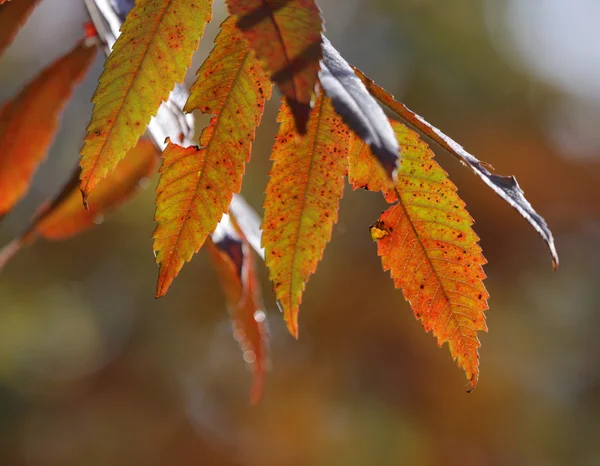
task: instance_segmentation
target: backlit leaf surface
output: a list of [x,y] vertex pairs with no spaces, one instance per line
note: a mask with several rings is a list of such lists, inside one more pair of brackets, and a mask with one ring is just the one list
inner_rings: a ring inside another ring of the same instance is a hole
[[559,260],[552,233],[544,220],[533,208],[525,197],[524,193],[513,176],[501,176],[490,172],[489,165],[480,161],[440,130],[429,123],[422,117],[413,112],[400,102],[394,99],[392,95],[376,84],[359,70],[355,68],[355,73],[363,82],[367,88],[375,97],[392,110],[405,122],[418,130],[456,157],[476,174],[498,195],[521,214],[539,234],[546,243],[550,251],[554,268],[558,267]]
[[[14,37],[39,1],[40,0],[19,0],[6,5],[0,9],[0,56],[12,41]],[[0,4],[4,3],[4,0],[0,0]]]
[[322,52],[322,20],[319,9],[314,0],[227,0],[228,10],[238,18],[238,27],[244,34],[272,79],[278,86],[290,106],[298,128],[301,133],[305,133],[311,101],[314,95]]
[[234,329],[234,335],[244,354],[245,361],[253,365],[254,379],[251,395],[251,401],[255,403],[259,401],[262,393],[263,381],[267,363],[267,330],[261,293],[255,267],[254,259],[250,245],[239,229],[235,228],[230,222],[222,222],[212,239],[207,240],[207,248],[218,274],[227,299],[227,305],[232,321]]
[[[372,238],[378,242],[378,253],[381,257],[384,270],[389,270],[397,288],[401,288],[405,297],[410,303],[417,318],[421,320],[426,331],[433,330],[440,346],[448,341],[451,355],[465,372],[473,389],[479,378],[478,331],[487,330],[484,316],[489,296],[483,284],[485,276],[482,267],[486,262],[477,243],[479,239],[471,227],[473,221],[465,208],[464,202],[458,197],[455,185],[447,178],[447,174],[433,159],[433,153],[414,131],[397,122],[392,122],[393,127],[403,149],[403,158],[396,183],[396,191],[399,201],[384,212],[371,229]],[[354,155],[351,159],[350,178],[354,186],[374,177],[370,175],[358,181],[362,173],[357,171],[357,160]],[[379,167],[372,156],[360,159],[361,164]]]
[[343,178],[347,171],[347,150],[349,139],[349,131],[335,111],[329,98],[320,95],[316,101],[308,123],[306,136],[298,138],[291,110],[283,103],[277,120],[281,123],[275,142],[271,158],[273,162],[264,205],[265,212],[262,227],[263,231],[262,244],[266,252],[266,262],[278,301],[282,307],[286,323],[292,335],[298,335],[297,316],[303,292],[309,276],[314,273],[327,243],[330,239],[333,225],[337,220],[338,203],[343,191]]
[[200,139],[200,148],[190,147],[185,149],[170,142],[163,155],[164,161],[160,171],[161,177],[157,190],[156,229],[154,233],[154,249],[157,253],[157,261],[160,265],[157,296],[163,296],[185,262],[190,260],[193,254],[199,250],[208,235],[214,231],[219,221],[230,205],[233,194],[240,191],[245,165],[250,156],[255,133],[263,112],[265,99],[270,97],[271,85],[262,68],[250,52],[246,42],[236,29],[233,20],[226,20],[217,38],[215,47],[198,72],[198,79],[192,88],[186,108],[189,112],[198,106],[201,111],[216,114],[202,133]]
[[85,199],[98,183],[136,143],[162,102],[167,99],[175,83],[182,81],[203,33],[205,24],[211,19],[212,0],[139,0],[129,13],[121,28],[121,32],[106,63],[93,99],[94,107],[81,155],[81,189]]
[[93,61],[97,49],[94,40],[80,41],[71,51],[51,64],[27,85],[22,90],[15,98],[5,103],[0,112],[0,215],[7,213],[26,192],[33,174],[45,156],[57,130],[60,115],[75,86],[81,79]]

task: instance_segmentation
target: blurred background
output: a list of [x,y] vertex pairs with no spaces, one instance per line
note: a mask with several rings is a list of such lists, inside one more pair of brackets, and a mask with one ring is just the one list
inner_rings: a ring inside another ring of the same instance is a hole
[[[596,0],[465,0],[450,2],[427,0],[320,0],[329,38],[349,61],[502,174],[514,174],[531,202],[553,230],[562,264],[555,274],[543,242],[524,220],[451,156],[435,147],[438,162],[449,172],[476,223],[475,228],[488,261],[486,285],[492,296],[487,321],[490,331],[481,335],[481,379],[476,391],[467,395],[464,375],[422,327],[381,266],[368,230],[385,205],[379,195],[346,188],[338,223],[318,271],[309,281],[300,316],[300,340],[291,339],[275,306],[264,268],[260,270],[270,327],[272,367],[261,404],[248,406],[251,376],[234,339],[217,279],[203,250],[185,267],[165,298],[153,299],[157,273],[152,250],[155,177],[143,192],[93,230],[65,242],[39,242],[21,252],[0,274],[0,465],[223,465],[298,466],[311,465],[378,466],[600,465],[600,249],[600,28],[600,3]],[[81,36],[86,14],[81,0],[44,0],[0,61],[0,101],[9,98],[54,58],[68,51]],[[0,243],[5,244],[18,234],[41,202],[54,195],[74,167],[91,110],[90,99],[103,64],[100,57],[63,115],[63,123],[48,158],[38,172],[29,195],[0,225]],[[244,182],[243,194],[259,212],[267,179],[278,97],[268,105]],[[214,18],[204,37],[188,82],[208,52],[225,12],[223,2],[216,0]]]

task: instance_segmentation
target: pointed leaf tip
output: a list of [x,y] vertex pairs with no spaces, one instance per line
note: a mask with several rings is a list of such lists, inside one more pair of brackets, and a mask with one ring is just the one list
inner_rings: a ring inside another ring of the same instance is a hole
[[245,163],[249,160],[256,129],[261,119],[265,102],[271,95],[271,83],[245,41],[235,26],[234,19],[230,18],[223,23],[210,55],[198,71],[198,78],[192,87],[185,107],[187,111],[199,110],[215,115],[200,136],[200,147],[183,148],[169,141],[163,155],[164,162],[160,170],[161,176],[157,190],[155,218],[157,225],[153,235],[157,261],[160,265],[157,297],[164,295],[181,268],[203,245],[207,236],[213,232],[232,201],[233,194],[240,192]]
[[370,229],[371,237],[375,240],[384,270],[389,270],[396,286],[400,288],[426,331],[432,330],[440,346],[447,341],[452,357],[465,372],[473,390],[476,386],[479,373],[479,342],[476,332],[487,330],[484,317],[489,296],[483,284],[485,276],[482,267],[486,262],[477,243],[479,239],[471,228],[472,220],[444,170],[433,159],[433,153],[415,132],[396,122],[391,122],[403,152],[403,161],[397,177],[394,192],[390,193],[385,183],[385,175],[369,151],[351,150],[349,161],[349,178],[352,184],[381,190],[392,205]]
[[292,114],[288,105],[283,101],[278,119],[281,124],[276,138],[271,157],[273,164],[265,193],[262,244],[271,281],[289,331],[294,337],[298,336],[297,315],[307,280],[315,272],[326,245],[330,240],[333,226],[336,222],[339,202],[343,191],[344,177],[347,172],[347,152],[349,131],[333,108],[331,100],[323,94],[317,98],[308,123],[306,136],[298,138]]
[[100,180],[104,178],[136,143],[162,102],[166,101],[175,84],[182,82],[194,52],[204,31],[205,24],[211,19],[212,0],[146,0],[137,2],[126,18],[121,28],[121,33],[107,59],[93,99],[94,107],[81,153],[80,165],[82,169],[81,184],[84,195],[88,195]]

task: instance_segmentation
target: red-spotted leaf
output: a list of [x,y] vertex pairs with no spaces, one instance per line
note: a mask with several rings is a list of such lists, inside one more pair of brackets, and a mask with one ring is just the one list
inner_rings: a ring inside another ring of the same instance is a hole
[[250,156],[256,128],[262,116],[265,100],[271,93],[271,84],[249,49],[244,39],[236,29],[233,20],[226,20],[217,38],[215,47],[198,72],[198,79],[192,88],[186,108],[189,112],[198,106],[202,111],[215,114],[210,123],[203,131],[200,138],[200,148],[191,147],[185,149],[170,142],[163,155],[164,160],[157,192],[156,229],[153,235],[157,261],[160,265],[157,293],[157,297],[164,295],[185,262],[190,260],[193,254],[199,250],[208,235],[214,231],[223,214],[228,210],[233,194],[240,191],[245,165]]
[[150,119],[157,111],[162,101],[166,101],[175,84],[182,81],[203,33],[205,24],[211,19],[212,0],[142,0],[137,2],[122,25],[121,32],[106,63],[93,99],[94,107],[81,155],[81,189],[85,200],[100,179],[106,176],[136,143],[138,139],[145,131]]
[[[37,4],[40,0],[19,0],[6,5],[0,9],[0,56],[11,42]],[[4,3],[4,0],[0,0],[0,4]]]
[[338,203],[343,191],[343,178],[347,171],[347,150],[349,138],[349,131],[335,111],[329,98],[322,95],[317,98],[307,126],[307,134],[300,139],[297,135],[291,110],[283,103],[277,120],[281,123],[271,156],[273,163],[264,203],[265,212],[262,227],[263,231],[262,244],[266,252],[266,262],[275,291],[276,297],[282,308],[289,331],[296,337],[298,333],[297,314],[307,280],[315,271],[327,243],[330,239],[333,225],[337,220]]
[[363,82],[371,94],[396,113],[404,121],[438,144],[456,157],[476,174],[497,194],[510,205],[518,211],[538,233],[546,243],[550,251],[554,268],[558,267],[559,259],[555,246],[553,236],[545,221],[533,208],[525,197],[524,193],[513,176],[499,176],[488,171],[489,165],[479,161],[476,157],[469,153],[460,145],[424,119],[410,110],[403,104],[395,100],[394,96],[375,84],[372,80],[367,77],[359,70],[355,68],[355,73]]
[[12,257],[21,246],[29,244],[39,236],[49,240],[59,240],[71,237],[93,227],[98,218],[131,198],[137,190],[141,181],[149,177],[155,172],[160,153],[153,142],[146,138],[142,138],[134,148],[130,150],[126,156],[109,175],[106,179],[102,180],[89,198],[89,210],[85,209],[81,202],[81,194],[79,190],[79,168],[75,171],[56,197],[42,206],[22,235],[17,238],[0,252],[0,269],[5,265],[6,261]]
[[48,66],[13,99],[5,103],[0,112],[0,216],[9,211],[26,192],[33,174],[45,156],[57,129],[60,115],[75,86],[81,79],[93,61],[97,48],[94,40],[86,40],[78,43],[71,51]]
[[[478,332],[487,330],[484,316],[489,296],[483,283],[485,276],[482,267],[486,262],[477,243],[479,239],[471,227],[473,221],[465,208],[465,204],[458,196],[455,185],[447,178],[447,174],[433,159],[434,154],[414,131],[397,122],[391,122],[403,150],[403,158],[395,186],[396,204],[390,207],[371,228],[372,238],[378,242],[378,253],[381,257],[384,270],[389,270],[397,288],[401,288],[405,297],[410,303],[417,318],[421,320],[426,331],[433,330],[440,346],[447,341],[452,357],[465,372],[473,390],[479,378]],[[349,176],[353,185],[358,186],[365,182],[375,188],[381,185],[373,182],[378,165],[374,157],[356,157],[356,150],[350,158]],[[365,178],[357,166],[358,164],[371,166],[372,170]],[[393,195],[385,188],[390,201]]]
[[297,127],[301,134],[305,132],[319,71],[319,63],[322,57],[322,20],[319,9],[314,0],[227,0],[229,12],[238,18],[237,26],[244,34],[268,73],[286,98],[296,122]]
[[212,237],[207,240],[208,250],[214,265],[219,275],[227,300],[227,304],[233,325],[235,338],[239,343],[244,355],[244,360],[253,365],[254,379],[251,395],[251,403],[257,403],[261,397],[265,371],[267,363],[267,329],[261,293],[255,269],[254,259],[250,245],[239,228],[231,220],[231,216],[225,216]]

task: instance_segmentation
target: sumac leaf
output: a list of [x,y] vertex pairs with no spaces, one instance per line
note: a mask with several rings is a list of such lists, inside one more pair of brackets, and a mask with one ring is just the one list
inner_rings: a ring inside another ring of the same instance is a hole
[[161,168],[161,178],[157,188],[156,213],[155,218],[157,225],[154,235],[154,249],[157,253],[156,259],[160,266],[156,297],[164,295],[185,262],[190,260],[193,254],[199,250],[208,235],[214,231],[219,221],[230,205],[233,194],[239,192],[246,163],[250,156],[256,128],[262,116],[265,100],[271,93],[271,84],[232,21],[226,20],[217,38],[215,47],[198,72],[198,80],[192,87],[186,109],[191,111],[199,104],[202,111],[216,114],[202,133],[200,139],[200,148],[190,147],[185,149],[169,142],[163,156],[164,162]]
[[38,237],[42,237],[48,240],[60,240],[68,238],[80,233],[94,226],[97,219],[109,211],[114,209],[131,198],[137,190],[141,181],[151,176],[155,171],[159,160],[160,152],[152,141],[147,138],[142,138],[127,154],[125,158],[120,161],[114,171],[101,181],[89,198],[89,210],[85,209],[81,202],[81,194],[79,190],[79,179],[80,169],[76,170],[54,199],[44,204],[39,210],[23,233],[0,252],[0,269],[4,266],[6,261],[14,255],[21,246],[30,244]]
[[[39,1],[40,0],[21,0],[12,2],[0,8],[0,56],[11,42]],[[4,3],[4,0],[0,0],[0,4]]]
[[67,54],[52,63],[27,85],[21,91],[14,99],[6,102],[0,111],[0,215],[7,213],[26,192],[33,174],[45,156],[54,137],[62,110],[76,85],[82,78],[94,59],[97,47],[94,40],[85,40],[80,42]]
[[341,115],[344,121],[371,149],[390,178],[393,178],[399,159],[398,151],[399,147],[387,117],[377,102],[369,93],[362,82],[357,78],[349,64],[342,57],[326,38],[324,38],[323,47],[323,59],[319,76],[321,84],[325,92],[331,99],[337,113]]
[[305,132],[317,81],[320,61],[322,57],[322,18],[315,0],[227,0],[229,12],[238,18],[237,26],[242,31],[273,81],[276,83],[288,102],[300,133]]
[[355,73],[363,82],[371,94],[397,114],[402,120],[413,127],[448,151],[448,152],[456,157],[482,179],[490,188],[524,217],[538,233],[546,243],[550,251],[554,268],[558,268],[559,260],[552,233],[544,220],[533,208],[526,198],[522,190],[513,176],[502,176],[491,173],[488,169],[488,165],[480,161],[461,146],[437,128],[430,124],[423,118],[410,110],[403,104],[394,99],[392,95],[376,84],[359,70],[355,68]]
[[[446,173],[433,159],[434,154],[415,132],[398,122],[392,122],[393,127],[403,150],[403,159],[395,185],[395,204],[385,211],[371,229],[372,238],[376,241],[384,270],[389,270],[396,286],[410,303],[416,317],[421,320],[426,331],[432,330],[440,346],[448,341],[451,355],[465,372],[473,390],[479,378],[478,332],[487,330],[484,314],[489,296],[483,283],[485,276],[482,266],[486,263],[478,243],[479,239],[470,226],[473,222],[457,192],[455,185],[449,180]],[[360,180],[361,172],[357,171],[357,164],[378,167],[374,157],[356,157],[356,152],[350,158],[349,178],[353,184]],[[388,200],[393,201],[388,191]]]
[[290,108],[283,102],[278,118],[281,123],[271,156],[273,162],[264,203],[264,211],[262,244],[265,249],[266,262],[277,299],[282,308],[289,331],[297,338],[298,332],[297,315],[303,292],[309,276],[314,273],[327,243],[330,239],[333,225],[337,220],[338,203],[343,191],[343,178],[347,171],[347,150],[349,138],[349,131],[335,111],[329,98],[323,95],[317,98],[307,126],[307,133],[303,138],[298,137]]
[[139,0],[129,13],[121,28],[121,32],[106,63],[93,98],[94,107],[81,154],[81,190],[85,200],[96,185],[136,143],[162,102],[166,100],[175,84],[182,81],[203,33],[205,25],[211,18],[212,0]]
[[265,371],[267,363],[267,329],[263,303],[258,279],[256,275],[254,259],[250,245],[241,231],[230,221],[231,217],[225,216],[212,236],[207,241],[207,248],[220,279],[227,301],[228,310],[231,317],[235,336],[243,352],[245,361],[252,364],[254,376],[253,386],[251,392],[251,403],[257,403],[261,398]]

